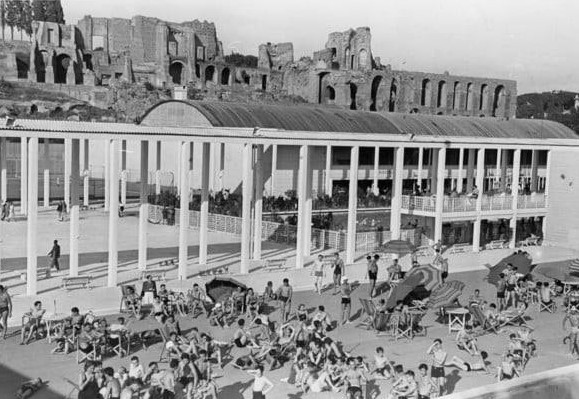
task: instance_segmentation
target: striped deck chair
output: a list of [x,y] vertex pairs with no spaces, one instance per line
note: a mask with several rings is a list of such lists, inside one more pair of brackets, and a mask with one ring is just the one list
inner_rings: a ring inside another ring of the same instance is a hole
[[498,333],[497,328],[497,323],[491,320],[485,316],[482,310],[478,304],[472,304],[469,308],[470,313],[476,321],[480,326],[484,334],[486,332],[491,332]]

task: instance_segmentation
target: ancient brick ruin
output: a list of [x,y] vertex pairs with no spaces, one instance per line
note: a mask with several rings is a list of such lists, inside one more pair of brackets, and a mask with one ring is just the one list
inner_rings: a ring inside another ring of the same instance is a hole
[[109,18],[95,18],[87,15],[75,25],[62,25],[35,21],[31,45],[24,42],[3,44],[0,59],[0,75],[6,79],[51,84],[93,86],[107,86],[116,80],[131,82],[148,82],[156,87],[167,88],[191,84],[200,91],[233,90],[259,91],[290,96],[315,104],[325,104],[353,110],[511,118],[516,115],[516,81],[507,80],[392,70],[372,54],[370,28],[364,27],[330,34],[324,48],[310,57],[294,60],[293,43],[261,44],[258,50],[258,62],[256,67],[240,67],[226,63],[214,23],[195,21],[180,23],[165,22],[155,18],[136,16],[131,19]]

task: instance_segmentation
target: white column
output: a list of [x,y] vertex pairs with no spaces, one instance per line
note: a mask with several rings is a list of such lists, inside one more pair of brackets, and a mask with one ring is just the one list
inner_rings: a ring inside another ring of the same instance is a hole
[[104,208],[105,212],[110,210],[110,190],[111,186],[110,182],[111,178],[110,165],[111,167],[111,139],[106,139],[105,142],[105,154],[104,177],[104,187],[105,191],[104,196]]
[[143,139],[140,143],[140,196],[139,219],[139,229],[138,252],[138,266],[140,270],[145,270],[147,263],[147,253],[148,207],[148,194],[149,186],[148,182],[149,174],[149,142]]
[[[187,160],[184,160],[178,159],[175,178],[176,182],[178,196],[180,194],[181,186],[181,182],[182,170],[183,168],[188,169],[187,164],[188,166]],[[182,147],[181,149],[182,144],[178,143],[177,146],[177,153],[180,154],[182,153]]]
[[187,280],[188,248],[189,209],[189,159],[192,155],[190,152],[190,142],[180,142],[180,148],[179,165],[178,169],[180,172],[179,181],[180,205],[179,212],[180,216],[179,221],[179,257],[178,278],[181,280]]
[[502,150],[503,154],[501,160],[500,181],[500,188],[503,193],[506,189],[507,181],[506,183],[507,177],[507,170],[508,154],[508,150],[504,149],[505,150]]
[[430,149],[431,159],[431,163],[429,172],[430,178],[430,191],[432,195],[435,192],[437,185],[438,178],[437,173],[438,155],[438,151],[435,147]]
[[252,179],[253,172],[252,161],[252,144],[245,143],[243,150],[243,163],[242,168],[243,172],[242,191],[242,223],[241,246],[241,257],[240,274],[249,274],[250,253],[251,241],[251,220],[252,186],[253,188]]
[[357,221],[358,170],[359,162],[359,147],[354,146],[351,148],[350,163],[349,186],[348,213],[348,224],[346,248],[346,263],[350,264],[354,263],[355,257],[356,233]]
[[311,246],[312,224],[312,217],[313,213],[312,211],[313,205],[312,190],[313,178],[312,159],[313,147],[308,147],[307,162],[307,167],[305,189],[305,204],[304,227],[304,233],[303,252],[304,256],[309,257],[311,254]]
[[0,187],[0,203],[4,203],[7,199],[7,137],[0,137],[0,182],[1,180]]
[[203,143],[202,148],[201,186],[200,224],[199,229],[199,264],[203,265],[207,264],[208,244],[208,221],[209,199],[209,184],[210,162],[210,143]]
[[404,167],[403,163],[404,159],[404,147],[396,147],[394,150],[394,163],[393,178],[391,202],[391,218],[390,220],[391,240],[400,239],[401,223],[401,213],[403,177]]
[[[27,239],[26,243],[27,247],[27,287],[26,292],[28,296],[37,295],[37,228],[38,194],[38,138],[29,138],[27,148],[22,149],[27,154],[28,164],[27,170],[28,174],[27,204],[22,205],[25,207],[27,206]],[[22,138],[26,142],[26,138]]]
[[257,260],[261,260],[262,244],[262,229],[263,197],[264,185],[263,170],[264,144],[256,145],[255,172],[255,181],[254,185],[255,189],[254,210],[254,230],[253,259]]
[[510,226],[512,230],[511,235],[511,241],[509,246],[514,249],[516,245],[516,225],[518,204],[519,186],[518,182],[520,177],[521,150],[515,148],[513,158],[513,169],[511,189],[512,197],[512,205],[513,217]]
[[27,214],[28,206],[28,195],[27,197],[28,189],[28,137],[21,137],[21,172],[20,179],[21,177],[20,188],[20,212],[23,216]]
[[418,169],[417,173],[418,175],[417,182],[419,187],[423,190],[422,183],[423,166],[424,160],[424,148],[420,146],[419,150],[418,161]]
[[89,140],[84,138],[83,143],[84,150],[83,167],[83,205],[88,208],[89,204],[89,189],[90,181],[89,179],[90,173],[89,158],[90,160]]
[[216,177],[215,173],[216,167],[215,168],[216,159],[219,163],[219,158],[217,157],[217,153],[218,149],[219,149],[215,143],[210,143],[209,169],[209,173],[208,188],[209,191],[214,192],[216,185]]
[[497,149],[496,165],[495,174],[495,183],[493,189],[495,189],[500,186],[501,168],[502,160],[503,156],[501,148]]
[[[225,143],[220,143],[219,169],[218,184],[219,189],[221,192],[224,188],[224,180],[225,160],[226,150]],[[274,181],[274,176],[275,168],[277,160],[277,146],[272,146],[276,148],[274,148],[272,154],[272,163],[271,186],[271,190],[273,193]]]
[[78,276],[79,260],[79,223],[80,217],[79,213],[80,197],[80,139],[71,139],[71,162],[70,171],[71,175],[70,200],[70,214],[69,257],[69,276]]
[[109,154],[109,218],[108,257],[108,287],[114,287],[117,285],[118,253],[118,228],[119,216],[118,212],[119,208],[119,149],[120,145],[118,140],[110,140],[107,145]]
[[464,154],[464,148],[460,148],[459,151],[459,156],[458,175],[456,189],[459,194],[462,193],[463,189],[463,174]]
[[127,141],[122,139],[121,146],[122,146],[121,151],[121,203],[126,205],[127,189],[127,178],[128,174],[127,167]]
[[468,153],[467,172],[466,174],[467,182],[466,190],[468,194],[472,191],[473,187],[474,169],[475,153],[475,149],[468,149]]
[[476,211],[477,215],[474,223],[473,234],[473,252],[480,252],[480,244],[481,222],[481,215],[482,203],[484,179],[485,165],[485,150],[486,149],[482,148],[477,150],[478,151],[477,158],[476,185],[479,191],[479,194],[476,200]]
[[332,181],[331,177],[332,161],[332,147],[333,146],[329,145],[326,147],[325,168],[325,194],[329,196],[332,196]]
[[[545,188],[544,193],[545,197],[545,201],[547,208],[549,205],[549,197],[548,199],[549,192],[549,188],[551,181],[551,166],[552,150],[547,150],[546,169]],[[547,241],[547,234],[546,236],[548,217],[544,215],[542,225],[543,241]]]
[[444,182],[446,173],[446,148],[442,148],[434,151],[438,151],[437,162],[437,176],[435,216],[435,222],[434,241],[437,242],[442,239],[443,212],[444,206]]
[[50,149],[50,143],[48,138],[43,138],[44,155],[44,159],[43,166],[44,167],[43,174],[43,207],[49,207],[50,203],[50,152],[49,147]]
[[155,180],[155,194],[158,195],[161,193],[161,153],[162,147],[161,141],[157,141],[156,144],[156,159]]
[[531,192],[535,193],[538,189],[538,171],[539,151],[535,149],[533,150],[532,151],[531,172],[531,181],[530,179],[531,187]]
[[306,199],[307,176],[309,156],[309,148],[306,144],[299,147],[299,158],[298,181],[297,193],[298,199],[297,227],[296,250],[296,268],[300,269],[304,267],[305,240],[306,218]]
[[374,164],[373,185],[373,191],[374,195],[379,195],[378,183],[379,179],[379,159],[380,147],[376,146],[374,150],[375,151],[374,156]]
[[64,199],[67,209],[70,209],[70,177],[71,171],[70,169],[71,165],[72,139],[64,139],[64,174],[63,178],[64,190]]

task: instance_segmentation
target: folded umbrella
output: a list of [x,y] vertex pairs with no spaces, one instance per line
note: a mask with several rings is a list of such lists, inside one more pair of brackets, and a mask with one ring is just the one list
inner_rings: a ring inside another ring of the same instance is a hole
[[410,294],[413,291],[419,286],[422,279],[422,276],[419,274],[415,274],[415,275],[407,277],[401,282],[393,288],[388,298],[386,306],[389,309],[393,309],[399,301],[404,301]]
[[451,280],[443,283],[436,289],[432,292],[428,301],[428,308],[439,308],[453,303],[462,293],[464,289],[465,285],[462,281]]
[[380,247],[380,252],[394,254],[399,256],[403,256],[407,254],[413,253],[416,249],[414,245],[408,241],[400,240],[391,240]]

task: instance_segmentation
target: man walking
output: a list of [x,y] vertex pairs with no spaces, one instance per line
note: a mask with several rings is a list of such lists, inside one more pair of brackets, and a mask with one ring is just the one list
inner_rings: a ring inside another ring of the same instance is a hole
[[340,257],[339,252],[336,252],[334,261],[332,265],[333,269],[334,294],[335,295],[340,292],[340,288],[339,288],[341,283],[342,275],[345,275],[345,266],[343,261]]
[[57,272],[60,271],[59,259],[60,257],[60,247],[57,240],[54,240],[54,243],[52,248],[48,255],[51,259],[50,269],[54,268],[53,267],[55,268]]

